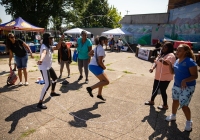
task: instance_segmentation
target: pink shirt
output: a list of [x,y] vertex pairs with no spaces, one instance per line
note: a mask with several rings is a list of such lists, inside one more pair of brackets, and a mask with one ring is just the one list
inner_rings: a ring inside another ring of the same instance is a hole
[[[155,61],[155,62],[157,65],[155,75],[155,79],[161,81],[169,81],[173,80],[173,74],[171,74],[169,69],[169,65],[165,65],[160,62],[161,61]],[[172,53],[170,53],[166,55],[162,58],[165,60],[169,60],[172,64],[173,65],[175,63],[176,59],[174,54]],[[159,58],[155,59],[157,60]]]

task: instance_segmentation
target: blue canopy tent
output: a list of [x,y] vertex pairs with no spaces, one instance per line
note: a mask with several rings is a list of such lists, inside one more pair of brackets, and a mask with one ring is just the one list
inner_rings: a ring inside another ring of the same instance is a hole
[[[41,28],[33,25],[27,22],[20,17],[18,18],[17,18],[13,20],[10,20],[12,21],[6,23],[0,24],[0,30],[7,30],[20,31],[24,31],[39,32],[44,32],[44,28]],[[25,40],[26,42],[26,37]]]

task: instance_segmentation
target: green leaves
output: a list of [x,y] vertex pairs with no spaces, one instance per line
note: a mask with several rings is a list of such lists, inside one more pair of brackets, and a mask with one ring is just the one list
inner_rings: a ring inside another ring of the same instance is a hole
[[73,26],[78,27],[108,27],[113,28],[120,27],[120,24],[118,24],[121,18],[120,14],[114,6],[109,6],[107,0],[50,0],[46,1],[40,0],[1,0],[0,4],[4,6],[6,10],[6,13],[11,15],[14,18],[21,17],[27,21],[28,22],[36,26],[40,27],[47,28],[49,21],[51,22],[54,27],[53,28],[57,30],[60,30],[61,25],[63,24],[67,25],[67,27]]

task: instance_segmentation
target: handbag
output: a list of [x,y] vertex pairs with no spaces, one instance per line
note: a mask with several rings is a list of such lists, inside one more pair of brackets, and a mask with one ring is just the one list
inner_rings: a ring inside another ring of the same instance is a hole
[[10,68],[10,73],[7,79],[7,83],[6,81],[7,85],[14,85],[18,78],[14,71],[13,72],[11,66]]
[[78,58],[78,51],[76,50],[74,50],[73,57],[73,61],[77,62]]

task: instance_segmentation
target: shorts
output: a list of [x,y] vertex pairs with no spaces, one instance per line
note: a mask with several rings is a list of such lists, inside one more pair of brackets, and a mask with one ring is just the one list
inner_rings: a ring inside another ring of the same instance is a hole
[[28,55],[23,56],[25,57],[19,57],[15,55],[15,59],[16,63],[18,69],[27,68],[28,56]]
[[172,91],[172,96],[173,100],[179,100],[180,108],[182,108],[182,106],[188,106],[192,97],[193,94],[195,90],[195,86],[189,86],[184,89],[179,88],[181,87],[173,86]]
[[65,63],[68,68],[69,66],[69,61],[65,61],[61,60],[60,64],[60,68],[63,69],[64,65]]
[[94,65],[90,65],[88,66],[90,71],[96,76],[97,76],[104,73],[104,70],[99,66]]

